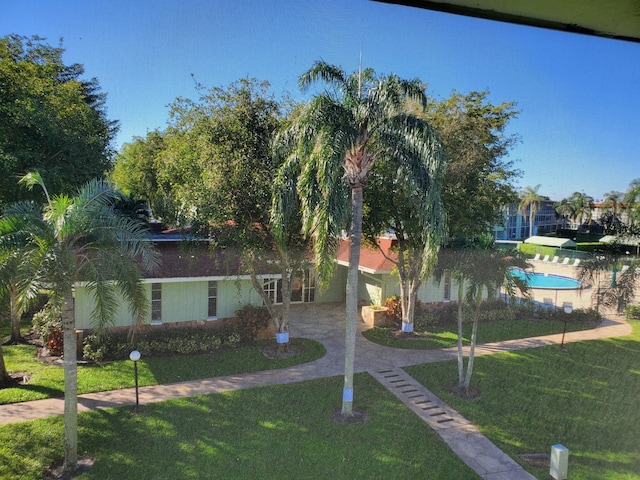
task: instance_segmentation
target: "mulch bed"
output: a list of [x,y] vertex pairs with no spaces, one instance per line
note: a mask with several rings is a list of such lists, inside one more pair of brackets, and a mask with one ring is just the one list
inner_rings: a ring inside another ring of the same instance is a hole
[[86,456],[78,458],[77,470],[70,474],[65,474],[63,471],[63,460],[59,460],[46,469],[43,479],[46,480],[69,480],[77,477],[87,472],[92,468],[95,461],[93,457]]
[[396,328],[386,330],[386,335],[393,338],[405,340],[418,340],[423,339],[428,337],[429,333],[427,332],[416,331],[410,332],[402,332],[402,329]]
[[280,352],[279,345],[269,345],[261,348],[261,351],[265,357],[272,359],[287,358],[297,355],[301,354],[306,353],[307,349],[305,345],[294,342],[289,342],[287,349]]

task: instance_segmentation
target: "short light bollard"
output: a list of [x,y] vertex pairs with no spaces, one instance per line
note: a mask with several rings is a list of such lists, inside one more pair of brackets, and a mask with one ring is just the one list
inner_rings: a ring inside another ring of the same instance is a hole
[[561,346],[559,346],[563,349],[565,348],[564,343],[567,326],[568,317],[567,316],[572,313],[572,303],[570,302],[566,302],[563,304],[563,308],[566,315],[565,314],[564,321],[564,326],[562,335]]
[[139,405],[138,381],[137,361],[141,358],[141,354],[138,350],[134,350],[130,353],[129,357],[134,363],[134,375],[135,381],[136,403],[136,410]]
[[569,452],[567,448],[560,444],[556,444],[551,446],[550,469],[550,476],[556,480],[563,480],[567,479],[568,469],[568,458]]

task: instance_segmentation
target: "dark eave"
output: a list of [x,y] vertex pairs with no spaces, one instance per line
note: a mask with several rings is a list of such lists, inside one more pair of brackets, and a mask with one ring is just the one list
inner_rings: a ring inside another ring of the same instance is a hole
[[467,16],[582,34],[640,43],[640,0],[440,0],[374,0],[384,2]]

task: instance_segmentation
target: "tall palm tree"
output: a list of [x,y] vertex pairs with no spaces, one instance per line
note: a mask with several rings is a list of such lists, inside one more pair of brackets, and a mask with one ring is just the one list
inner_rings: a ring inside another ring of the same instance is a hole
[[591,205],[593,201],[593,198],[581,192],[575,192],[569,197],[569,201],[579,230],[581,227],[584,222],[591,224],[592,212]]
[[630,183],[627,191],[624,196],[623,201],[626,205],[628,213],[629,221],[630,226],[635,227],[640,223],[640,178],[636,178]]
[[130,306],[130,312],[135,322],[144,319],[148,310],[148,302],[144,287],[140,281],[139,264],[152,271],[158,263],[158,257],[152,242],[148,241],[148,231],[143,224],[114,210],[113,206],[121,197],[106,181],[96,180],[88,183],[73,197],[62,195],[50,198],[40,175],[33,173],[23,177],[22,182],[31,187],[39,184],[46,194],[47,202],[43,209],[32,203],[19,203],[8,208],[0,221],[0,237],[8,241],[12,238],[23,237],[24,260],[36,266],[32,279],[48,291],[51,303],[59,308],[63,325],[64,404],[64,471],[71,472],[77,468],[77,362],[73,289],[76,282],[85,282],[94,295],[96,305],[92,314],[97,326],[106,326],[113,319],[120,294]]
[[565,225],[566,219],[570,219],[573,218],[574,214],[572,206],[568,198],[564,198],[558,202],[554,203],[554,208],[557,214],[561,215],[563,218],[563,228]]
[[540,183],[533,188],[528,186],[520,193],[520,200],[519,209],[524,217],[527,213],[527,209],[529,214],[529,237],[533,236],[534,228],[534,221],[538,208],[539,202],[546,198],[538,194]]
[[[324,82],[329,89],[316,95],[295,119],[289,128],[278,136],[277,144],[296,146],[282,168],[292,172],[300,172],[296,187],[300,195],[304,231],[312,237],[320,280],[327,282],[333,270],[337,241],[343,231],[349,229],[350,241],[350,257],[347,278],[345,342],[345,369],[342,408],[342,416],[353,416],[353,377],[357,316],[358,272],[362,227],[363,191],[374,163],[383,159],[405,166],[407,178],[420,185],[423,177],[429,173],[424,166],[432,153],[438,135],[426,122],[406,113],[405,103],[410,100],[426,105],[424,86],[418,81],[406,81],[394,75],[377,77],[371,69],[348,75],[341,68],[319,61],[299,78],[302,90],[319,81]],[[415,212],[417,216],[423,215],[428,206],[424,204]]]

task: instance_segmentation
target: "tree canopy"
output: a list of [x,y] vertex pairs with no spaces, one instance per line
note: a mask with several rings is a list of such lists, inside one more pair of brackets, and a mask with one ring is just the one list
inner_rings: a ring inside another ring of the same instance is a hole
[[101,93],[98,79],[83,79],[84,67],[80,64],[65,65],[63,61],[64,48],[49,46],[42,38],[8,35],[0,39],[0,205],[26,199],[42,199],[40,192],[29,192],[16,186],[18,179],[28,171],[38,170],[49,186],[50,192],[70,194],[92,178],[101,177],[111,167],[112,141],[117,130],[117,123],[106,119],[105,93]]
[[424,118],[438,130],[447,155],[449,164],[444,180],[442,200],[448,216],[448,233],[451,238],[460,237],[472,238],[491,232],[494,226],[503,222],[501,207],[516,201],[517,197],[513,183],[522,173],[514,167],[513,161],[506,159],[509,153],[519,140],[517,135],[507,133],[508,125],[519,113],[514,102],[505,102],[495,105],[488,100],[489,91],[475,91],[465,94],[454,91],[449,98],[442,100],[429,99],[425,113],[415,112]]

